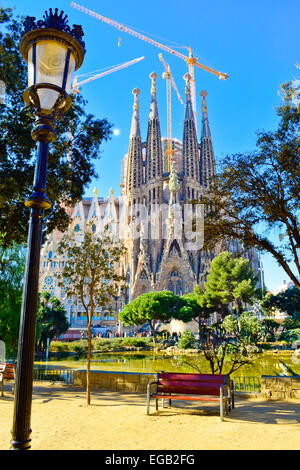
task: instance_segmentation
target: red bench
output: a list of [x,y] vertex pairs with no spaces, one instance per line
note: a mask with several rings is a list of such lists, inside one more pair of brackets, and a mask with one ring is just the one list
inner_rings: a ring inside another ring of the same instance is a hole
[[3,396],[3,384],[4,380],[15,380],[15,364],[9,363],[0,363],[0,380],[1,392],[1,396]]
[[[187,373],[173,373],[161,372],[157,374],[157,378],[155,382],[150,382],[147,387],[147,414],[149,414],[151,397],[156,399],[156,410],[158,410],[158,399],[162,399],[162,406],[164,406],[164,400],[168,398],[171,407],[171,400],[220,401],[220,419],[223,420],[224,412],[228,414],[234,406],[234,402],[233,383],[228,375],[197,374]],[[151,394],[151,387],[155,384],[155,391]]]

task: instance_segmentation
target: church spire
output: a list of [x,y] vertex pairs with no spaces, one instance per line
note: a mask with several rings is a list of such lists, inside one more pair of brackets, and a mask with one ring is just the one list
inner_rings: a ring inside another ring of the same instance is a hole
[[158,76],[154,71],[149,76],[151,80],[151,99],[148,126],[146,146],[147,163],[145,176],[146,182],[162,176],[162,156],[161,135],[159,118],[157,101],[156,92],[156,80]]
[[140,93],[140,89],[136,88],[131,92],[135,95],[134,96],[133,115],[130,135],[130,139],[136,137],[140,138],[141,136],[140,129],[139,108],[139,101],[138,96]]
[[206,137],[211,138],[210,128],[209,125],[207,111],[207,107],[206,98],[208,94],[204,89],[200,94],[200,95],[202,98],[202,127],[201,138],[202,138]]
[[202,127],[200,147],[200,183],[205,186],[209,186],[213,181],[216,174],[215,164],[215,160],[210,129],[208,118],[207,109],[207,105],[206,98],[208,94],[204,89],[200,94],[202,98]]
[[186,82],[186,86],[185,90],[186,94],[185,111],[184,121],[183,142],[183,167],[185,176],[189,177],[199,182],[199,161],[198,152],[197,135],[194,116],[192,105],[191,93],[191,89],[190,82],[191,78],[189,74],[185,74],[183,78],[184,78]]
[[142,155],[141,134],[140,130],[139,107],[139,102],[138,95],[140,94],[140,90],[136,87],[132,92],[134,96],[133,114],[130,134],[130,138],[128,154],[127,161],[127,179],[126,190],[127,194],[131,193],[140,187],[142,183]]

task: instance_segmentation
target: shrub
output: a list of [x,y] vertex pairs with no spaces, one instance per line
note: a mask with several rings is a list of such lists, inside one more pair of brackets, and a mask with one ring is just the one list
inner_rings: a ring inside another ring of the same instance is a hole
[[74,352],[77,354],[83,354],[87,351],[88,347],[88,341],[86,340],[81,340],[77,341],[73,341],[69,343],[67,343],[67,347],[68,351],[73,352]]
[[67,350],[67,346],[66,342],[56,341],[50,343],[50,347],[49,348],[50,352],[63,352]]
[[[126,337],[128,338],[124,338],[122,342],[122,346],[128,346],[139,347],[143,347],[147,345],[148,342],[149,344],[149,339],[136,337]],[[150,341],[152,340],[150,337]]]
[[178,347],[181,349],[187,349],[194,348],[195,340],[195,338],[193,332],[190,330],[186,330],[182,335],[178,343]]

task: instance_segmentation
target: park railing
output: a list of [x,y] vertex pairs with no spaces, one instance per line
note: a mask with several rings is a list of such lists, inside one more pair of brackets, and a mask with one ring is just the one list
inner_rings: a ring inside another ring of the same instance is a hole
[[73,384],[73,379],[74,371],[71,369],[64,369],[48,368],[36,366],[35,365],[33,375],[33,379],[37,381],[42,381],[63,382],[69,384]]
[[234,391],[239,392],[260,392],[261,390],[261,378],[257,376],[253,377],[231,377],[231,378],[233,382]]

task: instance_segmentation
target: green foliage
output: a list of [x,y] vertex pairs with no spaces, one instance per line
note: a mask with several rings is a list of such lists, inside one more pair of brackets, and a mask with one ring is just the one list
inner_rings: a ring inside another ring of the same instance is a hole
[[85,311],[88,321],[87,383],[87,404],[90,405],[90,364],[92,343],[91,345],[92,336],[91,331],[92,321],[96,308],[100,307],[112,310],[114,298],[118,295],[122,286],[124,286],[125,278],[118,274],[118,265],[127,250],[120,243],[111,236],[107,225],[99,236],[93,232],[90,224],[84,233],[75,233],[75,231],[65,234],[61,240],[58,247],[58,253],[67,256],[67,262],[63,269],[62,273],[58,273],[59,286],[64,287],[67,297],[76,299],[77,303],[82,305]]
[[82,340],[78,341],[73,341],[69,343],[68,344],[68,350],[71,352],[73,352],[79,355],[85,354],[88,349],[88,341],[86,340]]
[[194,293],[198,302],[207,316],[214,311],[224,316],[229,313],[229,304],[234,302],[236,314],[241,314],[243,307],[242,303],[252,303],[256,295],[256,285],[257,279],[252,269],[249,260],[240,257],[236,257],[233,253],[223,252],[212,260],[211,265],[210,272],[207,277],[204,291],[199,286],[195,286]]
[[204,298],[204,293],[197,284],[193,293],[186,294],[181,297],[182,306],[179,311],[180,317],[181,320],[187,322],[193,319],[199,323],[202,319],[207,319],[212,312],[213,314],[213,309],[208,308],[205,303]]
[[192,331],[191,330],[187,330],[185,331],[184,331],[178,343],[178,345],[179,349],[183,349],[183,350],[187,349],[191,349],[195,347],[195,337]]
[[[201,324],[202,336],[202,340],[200,343],[199,348],[203,353],[210,366],[211,372],[213,374],[231,373],[237,370],[246,364],[250,364],[252,359],[252,355],[257,346],[261,333],[261,326],[259,321],[254,317],[248,313],[244,313],[240,316],[232,315],[227,315],[223,321],[219,321],[211,325],[205,324]],[[198,367],[195,368],[201,372]]]
[[67,320],[66,313],[67,313],[61,302],[57,298],[53,297],[52,298],[48,292],[44,292],[43,294],[40,294],[40,304],[38,308],[37,316],[37,320],[38,340],[40,350],[46,350],[47,340],[48,338],[50,343],[53,338],[67,331],[70,326]]
[[184,318],[185,312],[179,310],[183,307],[179,297],[175,295],[170,291],[162,291],[158,292],[151,292],[140,295],[124,307],[123,311],[119,313],[119,319],[126,325],[140,325],[148,323],[153,334],[153,339],[155,342],[158,327],[160,322],[166,322],[173,318]]
[[279,338],[281,341],[285,341],[290,344],[296,341],[300,340],[300,312],[298,311],[292,315],[284,320],[283,325],[283,330]]
[[264,318],[262,322],[262,328],[263,326],[265,340],[269,341],[273,341],[272,342],[276,340],[276,333],[278,329],[280,326],[280,324],[271,318]]
[[9,248],[5,249],[0,249],[0,339],[5,342],[7,355],[15,357],[17,352],[19,331],[19,326],[22,301],[23,281],[25,266],[25,247],[14,244]]
[[261,339],[262,335],[262,325],[259,319],[254,316],[251,313],[245,312],[240,316],[238,323],[239,323],[239,331],[241,342],[245,345],[256,345],[259,340]]
[[122,338],[120,343],[122,347],[126,346],[135,347],[144,347],[148,345],[151,340],[150,336],[149,338],[130,337]]
[[288,330],[293,329],[300,328],[300,312],[298,312],[292,315],[292,316],[285,319],[283,324],[284,328],[284,329]]
[[[29,214],[28,209],[24,206],[24,202],[31,192],[34,174],[36,145],[31,136],[34,125],[34,120],[23,100],[23,93],[27,86],[27,65],[19,51],[19,44],[23,29],[22,18],[14,18],[11,8],[4,9],[0,7],[0,24],[2,28],[0,34],[0,80],[4,80],[6,87],[6,102],[0,106],[0,232],[3,236],[0,242],[4,248],[10,246],[15,242],[19,244],[25,243],[27,239],[28,222]],[[111,126],[105,119],[99,120],[84,111],[85,102],[79,94],[75,102],[73,98],[73,105],[57,124],[57,140],[49,146],[49,154],[47,176],[47,194],[52,204],[52,208],[45,213],[44,222],[45,231],[44,236],[55,228],[64,231],[67,227],[70,219],[64,207],[73,205],[82,198],[86,187],[92,179],[97,176],[94,163],[99,157],[101,143],[111,137]],[[67,162],[67,154],[72,155],[72,166]],[[69,136],[70,129],[73,137],[71,142]]]
[[280,335],[280,339],[281,341],[285,341],[288,343],[292,343],[300,340],[300,328],[296,328],[294,329],[290,329],[285,331]]
[[[153,338],[149,337],[144,338],[132,337],[120,338],[96,338],[92,339],[92,350],[102,352],[111,352],[120,350],[124,349],[126,350],[130,347],[139,348],[148,347]],[[55,341],[51,343],[50,348],[50,352],[71,352],[75,353],[79,355],[85,355],[88,349],[88,340],[80,340],[78,341],[72,341],[68,342],[60,341]]]
[[263,310],[267,313],[274,314],[277,309],[288,314],[288,315],[299,314],[300,316],[300,289],[294,286],[284,291],[282,291],[275,295],[268,293],[261,302],[261,306]]
[[[209,193],[202,203],[207,203],[211,209],[205,218],[205,248],[213,250],[217,242],[237,240],[247,249],[252,247],[269,252],[274,257],[297,287],[300,288],[299,254],[300,238],[299,206],[300,200],[300,107],[294,105],[291,101],[291,84],[284,84],[282,88],[284,103],[276,109],[279,119],[278,128],[273,132],[262,131],[257,133],[256,149],[250,152],[234,154],[223,159],[214,185],[210,187]],[[278,239],[280,234],[284,235],[282,239]]]
[[[72,232],[64,235],[58,247],[58,252],[67,256],[67,262],[62,272],[58,276],[60,287],[64,287],[67,297],[72,298],[76,298],[83,306],[87,315],[89,325],[94,314],[96,307],[102,307],[109,308],[113,299],[118,293],[120,287],[125,281],[124,277],[117,274],[117,264],[125,253],[126,249],[113,239],[107,226],[100,235],[94,234],[89,226],[83,234]],[[78,242],[78,235],[83,237]]]

